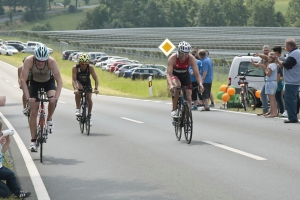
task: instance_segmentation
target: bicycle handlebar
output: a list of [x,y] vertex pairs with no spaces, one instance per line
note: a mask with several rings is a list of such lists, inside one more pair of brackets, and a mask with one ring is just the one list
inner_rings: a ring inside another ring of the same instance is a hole
[[254,71],[254,69],[250,69],[252,70],[246,70],[245,72],[241,72],[237,75],[236,76],[236,77],[233,79],[237,78],[237,76],[245,76],[247,74]]

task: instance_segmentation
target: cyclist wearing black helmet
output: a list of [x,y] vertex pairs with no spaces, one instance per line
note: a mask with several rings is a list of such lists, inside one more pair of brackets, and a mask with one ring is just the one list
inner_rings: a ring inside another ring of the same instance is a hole
[[[72,70],[72,82],[75,94],[76,110],[75,114],[77,115],[81,114],[79,112],[80,101],[81,97],[81,93],[79,93],[78,89],[83,89],[83,87],[86,87],[90,89],[90,92],[92,91],[91,81],[90,76],[91,75],[95,82],[95,86],[94,91],[97,95],[98,91],[98,80],[97,75],[93,66],[89,64],[89,60],[90,60],[88,55],[84,53],[84,54],[80,55],[79,58],[79,64],[75,65]],[[88,93],[88,101],[89,105],[88,114],[90,118],[90,126],[92,126],[93,122],[92,124],[91,113],[93,104],[92,99],[92,94],[93,93]]]
[[[196,80],[200,87],[201,92],[202,92],[204,88],[203,89],[202,81],[196,61],[196,60],[192,54],[190,54],[191,49],[191,45],[188,43],[184,41],[183,41],[179,43],[178,48],[178,52],[175,53],[170,56],[168,60],[167,69],[167,82],[171,93],[175,92],[174,93],[174,98],[172,98],[172,109],[171,116],[173,117],[177,117],[176,108],[177,110],[177,104],[179,93],[179,91],[173,91],[173,87],[186,86],[191,87],[191,83],[190,76],[188,70],[189,66],[192,66],[193,71],[196,78]],[[191,98],[191,90],[187,90],[187,99],[189,103],[190,108],[192,99]]]
[[[40,88],[44,88],[47,94],[49,100],[47,121],[47,125],[48,133],[53,133],[54,124],[53,126],[52,116],[54,112],[56,105],[58,99],[60,95],[62,87],[62,79],[56,61],[53,57],[49,56],[49,51],[47,45],[41,44],[36,47],[34,51],[34,55],[28,56],[25,60],[23,65],[22,74],[22,88],[28,102],[30,102],[30,120],[31,142],[30,148],[31,152],[37,152],[36,139],[37,119],[39,104],[36,100],[38,91]],[[26,83],[28,76],[29,71],[31,71],[30,87],[29,92]],[[56,81],[57,87],[55,84]]]

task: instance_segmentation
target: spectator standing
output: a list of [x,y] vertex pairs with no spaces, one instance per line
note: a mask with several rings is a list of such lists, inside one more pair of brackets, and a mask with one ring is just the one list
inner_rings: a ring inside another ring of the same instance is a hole
[[[261,59],[261,61],[257,63],[254,63],[252,59],[250,63],[255,67],[257,67],[257,68],[262,66],[261,64],[268,66],[268,60],[263,58],[267,56],[269,56],[268,55],[270,51],[270,47],[268,45],[264,45],[262,51],[263,49],[263,54],[256,53],[256,56],[259,56]],[[257,116],[266,115],[264,116],[268,115],[268,100],[267,96],[265,92],[265,84],[264,84],[261,90],[260,99],[262,103],[262,108],[263,112],[256,115],[259,115]]]
[[[192,92],[192,100],[194,104],[193,105],[191,109],[193,110],[197,110],[198,108],[197,109],[198,102],[198,98],[200,99],[199,95],[197,94],[199,94],[197,89],[193,89]],[[190,77],[192,83],[192,87],[194,88],[199,86],[198,84],[191,65],[190,67],[189,65],[189,69]],[[200,73],[200,69],[202,65],[202,62],[199,60],[197,58],[194,54],[191,54],[195,56],[197,64],[199,71]],[[198,54],[198,53],[199,52],[195,53]]]
[[279,65],[283,67],[283,75],[285,87],[285,89],[284,93],[286,109],[288,114],[288,120],[284,120],[284,123],[298,123],[297,111],[298,107],[298,97],[300,82],[300,51],[297,46],[296,41],[292,38],[288,38],[285,42],[285,46],[288,53],[287,57],[285,61],[281,61],[276,55],[276,61]]
[[[278,110],[279,115],[284,115],[285,110],[283,98],[283,90],[284,86],[283,79],[283,70],[281,66],[279,64],[278,66],[277,85],[277,89],[275,97],[276,97],[277,104]],[[280,46],[274,46],[272,50],[281,61],[284,61],[285,59],[285,58],[282,54],[282,47]],[[287,113],[286,114],[287,116]]]
[[270,103],[270,114],[265,117],[269,118],[273,118],[278,116],[277,111],[277,105],[275,97],[276,92],[277,88],[277,73],[278,75],[277,65],[275,62],[276,59],[274,57],[270,57],[277,55],[273,52],[270,52],[269,55],[268,63],[269,63],[267,67],[262,63],[260,63],[260,65],[266,75],[265,92],[268,96]]
[[210,111],[209,105],[209,101],[211,90],[212,83],[213,79],[213,66],[211,61],[209,57],[206,56],[207,53],[206,50],[202,49],[199,52],[199,56],[202,63],[202,67],[200,73],[201,76],[203,81],[204,93],[203,91],[202,96],[204,104],[202,111]]
[[[210,93],[210,97],[211,105],[210,103],[209,107],[214,107],[214,97],[211,91]],[[209,51],[207,49],[206,51],[206,55],[209,59],[211,61],[212,67],[214,67],[213,64],[212,60],[211,60]],[[212,81],[214,79],[212,76]]]

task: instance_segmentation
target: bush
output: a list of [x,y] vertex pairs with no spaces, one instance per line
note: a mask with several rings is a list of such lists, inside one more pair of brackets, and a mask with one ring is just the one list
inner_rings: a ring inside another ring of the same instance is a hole
[[5,25],[8,27],[10,25],[10,21],[6,20],[8,21],[5,21]]
[[46,22],[46,23],[42,25],[38,23],[34,26],[32,27],[32,31],[48,31],[52,30],[52,27],[49,21]]
[[69,5],[68,11],[70,12],[74,12],[72,13],[76,12],[76,9],[74,5]]

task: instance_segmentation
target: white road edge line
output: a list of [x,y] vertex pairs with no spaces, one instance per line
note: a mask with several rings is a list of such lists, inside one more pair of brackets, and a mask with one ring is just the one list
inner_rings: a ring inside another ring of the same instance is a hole
[[65,104],[67,102],[59,101],[57,102]]
[[9,80],[6,80],[6,82],[9,82]]
[[42,179],[38,171],[36,166],[31,157],[25,145],[19,135],[16,131],[11,124],[1,112],[0,111],[0,116],[9,129],[14,129],[15,131],[13,136],[21,153],[24,160],[27,168],[34,187],[36,194],[38,199],[43,200],[50,200],[50,198],[44,184]]
[[137,123],[141,123],[139,124],[143,123],[145,122],[143,122],[131,119],[124,117],[122,117],[120,118],[126,120],[131,121]]
[[247,157],[249,157],[253,159],[261,161],[264,160],[268,160],[262,157],[251,154],[243,151],[239,150],[223,145],[209,141],[203,141],[203,142],[217,147],[222,148],[226,150],[232,151],[232,152],[243,155]]
[[20,86],[14,85],[12,86],[16,87],[18,87]]

